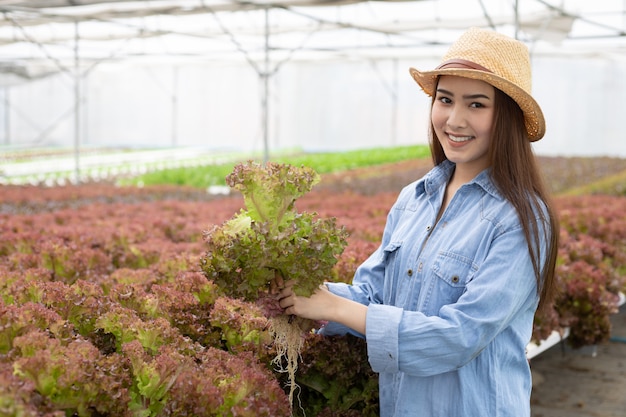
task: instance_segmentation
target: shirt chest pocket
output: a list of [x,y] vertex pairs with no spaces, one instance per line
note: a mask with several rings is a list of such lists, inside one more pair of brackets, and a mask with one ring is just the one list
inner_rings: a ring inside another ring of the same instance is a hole
[[440,252],[433,265],[433,273],[432,288],[429,305],[431,311],[435,314],[442,306],[455,303],[465,291],[467,285],[473,278],[477,268],[471,259],[449,252]]
[[398,301],[398,294],[402,294],[405,283],[400,278],[400,272],[401,268],[400,264],[401,259],[400,250],[403,242],[395,241],[388,244],[384,249],[383,253],[384,255],[383,262],[385,270],[384,275],[384,290],[383,303],[390,305],[397,305]]

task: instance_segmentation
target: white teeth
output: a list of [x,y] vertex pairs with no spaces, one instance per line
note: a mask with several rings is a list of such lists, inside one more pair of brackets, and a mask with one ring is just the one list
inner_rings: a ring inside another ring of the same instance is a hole
[[472,136],[467,136],[459,137],[451,135],[448,135],[449,139],[455,142],[463,142],[471,140],[474,137]]

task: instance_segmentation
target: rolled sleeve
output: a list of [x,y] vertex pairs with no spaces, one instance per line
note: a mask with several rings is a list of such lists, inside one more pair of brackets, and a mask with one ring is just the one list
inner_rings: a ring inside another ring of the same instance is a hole
[[366,317],[366,337],[368,341],[367,345],[369,361],[372,368],[375,372],[382,373],[394,373],[399,371],[399,328],[403,313],[403,309],[397,307],[386,305],[375,305],[373,304],[368,307],[368,311]]
[[353,298],[352,292],[349,285],[344,283],[328,283],[324,284],[326,285],[330,292],[331,292],[336,295],[346,298],[350,299],[354,299]]

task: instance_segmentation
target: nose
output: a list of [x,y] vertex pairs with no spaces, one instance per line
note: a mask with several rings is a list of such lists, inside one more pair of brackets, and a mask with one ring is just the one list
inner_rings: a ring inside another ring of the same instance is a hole
[[461,106],[454,104],[450,109],[448,115],[447,122],[446,122],[449,127],[457,129],[461,129],[467,127],[465,109]]

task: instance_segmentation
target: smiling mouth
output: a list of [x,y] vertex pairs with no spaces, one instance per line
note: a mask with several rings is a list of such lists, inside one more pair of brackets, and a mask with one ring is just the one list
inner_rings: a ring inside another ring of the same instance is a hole
[[452,141],[458,143],[466,142],[471,140],[474,139],[474,136],[456,136],[449,134],[448,133],[448,138]]

